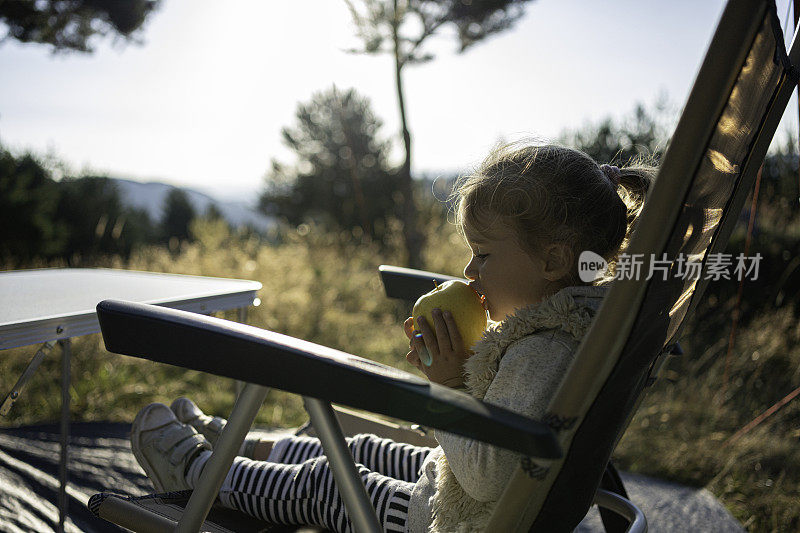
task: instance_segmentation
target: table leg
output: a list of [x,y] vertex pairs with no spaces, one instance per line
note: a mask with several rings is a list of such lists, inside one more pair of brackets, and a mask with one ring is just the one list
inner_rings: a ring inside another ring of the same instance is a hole
[[47,354],[50,352],[54,345],[54,341],[47,341],[39,349],[29,363],[16,383],[8,394],[0,407],[0,415],[4,416],[8,415],[13,405],[19,398],[24,387],[34,374]]
[[70,418],[70,410],[71,356],[71,340],[68,338],[59,341],[62,349],[62,361],[61,384],[62,401],[60,427],[61,439],[60,448],[59,480],[60,482],[58,500],[59,520],[58,531],[63,532],[66,518],[68,511],[67,507],[68,503],[66,490],[68,481],[68,446]]
[[[248,311],[247,307],[242,307],[237,309],[237,319],[239,323],[247,324]],[[235,397],[239,397],[245,385],[244,381],[236,380],[234,382],[234,389]]]

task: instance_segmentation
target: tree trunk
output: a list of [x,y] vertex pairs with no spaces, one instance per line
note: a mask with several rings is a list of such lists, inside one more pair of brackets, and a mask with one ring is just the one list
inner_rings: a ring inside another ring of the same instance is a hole
[[398,35],[398,28],[399,22],[397,14],[397,0],[394,0],[394,7],[395,18],[393,26],[394,53],[395,59],[395,77],[405,153],[405,159],[397,177],[400,181],[400,191],[403,197],[401,209],[401,214],[403,226],[403,234],[407,257],[407,265],[411,268],[423,268],[421,254],[424,243],[424,236],[419,230],[416,204],[413,192],[413,185],[411,175],[411,137],[408,129],[405,110],[402,80],[402,71],[403,63],[400,56],[400,45]]

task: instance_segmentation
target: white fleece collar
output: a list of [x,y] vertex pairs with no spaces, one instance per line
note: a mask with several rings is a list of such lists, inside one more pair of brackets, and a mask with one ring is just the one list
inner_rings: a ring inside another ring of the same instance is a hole
[[[513,342],[540,331],[559,329],[571,334],[576,340],[580,340],[588,329],[595,314],[608,290],[608,286],[571,286],[563,289],[539,303],[520,309],[499,323],[493,323],[475,345],[474,353],[465,363],[465,383],[469,393],[479,399],[483,399],[499,368],[499,363],[508,348]],[[430,532],[467,532],[485,529],[497,502],[480,502],[469,496],[457,481],[444,454],[437,458],[436,492],[433,498],[433,520],[430,527]]]

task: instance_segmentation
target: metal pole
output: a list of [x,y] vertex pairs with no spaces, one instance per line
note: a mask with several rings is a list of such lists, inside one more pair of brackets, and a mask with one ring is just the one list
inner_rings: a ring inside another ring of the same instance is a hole
[[305,407],[310,416],[311,422],[319,437],[333,473],[337,488],[343,499],[354,529],[360,533],[369,532],[381,533],[382,529],[375,510],[369,498],[362,480],[356,469],[354,460],[337,420],[333,409],[329,403],[315,398],[303,397]]
[[237,398],[227,423],[214,448],[212,455],[206,464],[176,529],[176,533],[193,533],[199,530],[212,505],[229,470],[233,461],[263,402],[269,389],[259,385],[248,383],[244,388],[241,395]]
[[66,517],[68,513],[67,487],[68,479],[68,444],[70,425],[70,399],[71,367],[71,340],[67,338],[59,341],[62,349],[62,361],[61,384],[62,401],[60,427],[60,442],[59,485],[58,502],[59,517],[58,532],[63,533]]
[[54,341],[47,341],[39,349],[29,363],[16,383],[8,394],[0,407],[0,415],[4,416],[8,415],[13,405],[19,398],[24,387],[34,374],[47,354],[49,354],[55,343]]
[[[238,322],[245,324],[247,323],[248,310],[247,307],[242,307],[237,309],[237,318]],[[234,380],[234,391],[236,398],[241,394],[244,387],[245,383],[239,380]]]

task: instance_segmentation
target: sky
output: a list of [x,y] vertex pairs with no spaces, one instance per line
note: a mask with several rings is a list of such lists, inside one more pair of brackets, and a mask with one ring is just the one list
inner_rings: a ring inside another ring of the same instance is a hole
[[[345,2],[338,0],[295,0],[291,2],[268,2],[261,0],[163,0],[160,9],[151,16],[140,35],[142,46],[98,39],[95,54],[51,54],[49,47],[8,41],[0,45],[0,142],[9,149],[49,154],[62,161],[72,173],[99,173],[143,181],[159,181],[209,192],[220,198],[256,199],[272,159],[292,164],[292,153],[281,143],[281,128],[292,125],[297,104],[334,85],[341,89],[355,88],[371,100],[375,113],[385,122],[380,135],[397,140],[393,158],[400,161],[399,122],[391,56],[369,56],[346,53],[358,44]],[[649,106],[665,96],[676,113],[682,108],[725,3],[721,0],[619,0],[604,2],[585,0],[537,0],[528,4],[525,16],[511,29],[457,55],[455,38],[446,32],[431,39],[427,49],[437,56],[433,62],[404,68],[407,113],[413,140],[413,172],[430,175],[466,170],[477,164],[498,141],[532,137],[546,140],[609,116],[624,120],[639,102]],[[797,131],[797,106],[792,103],[781,127]],[[789,0],[778,0],[778,17],[785,21]]]

